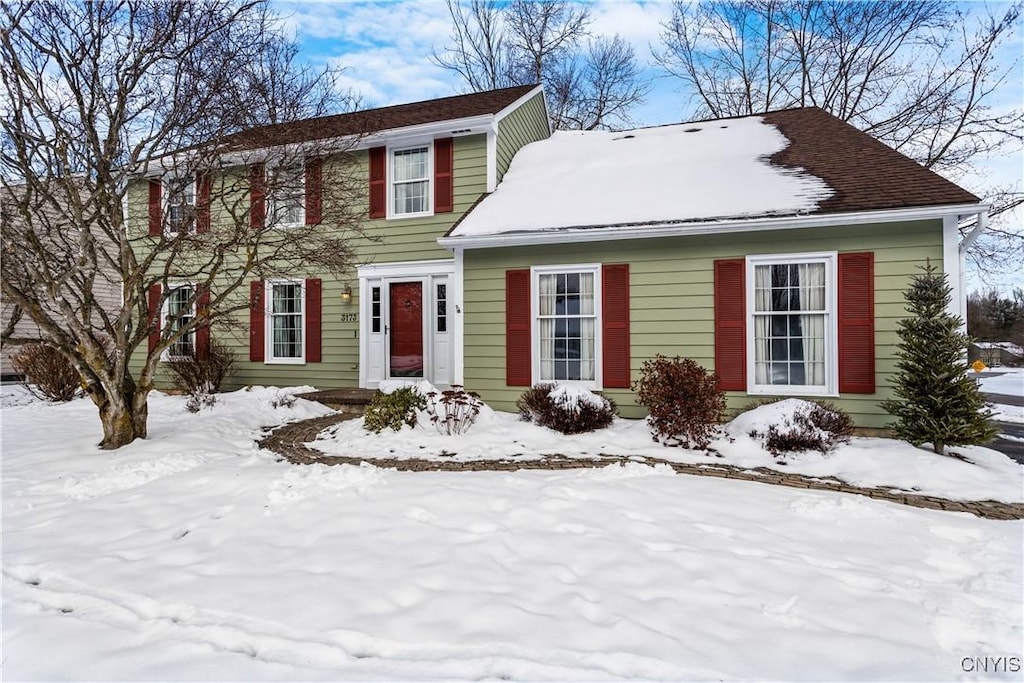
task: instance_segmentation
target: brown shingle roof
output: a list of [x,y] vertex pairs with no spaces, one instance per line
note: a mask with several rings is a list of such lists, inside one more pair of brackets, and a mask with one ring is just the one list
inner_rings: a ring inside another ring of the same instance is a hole
[[778,128],[790,141],[790,145],[770,158],[771,164],[792,167],[800,167],[824,180],[836,193],[820,203],[814,213],[827,213],[904,208],[954,204],[968,204],[980,201],[978,197],[924,167],[849,124],[818,108],[812,107],[773,112],[763,115],[764,119]]
[[490,114],[496,114],[536,87],[535,84],[436,99],[272,125],[241,132],[230,138],[229,146],[237,150],[250,149],[371,133],[379,131]]

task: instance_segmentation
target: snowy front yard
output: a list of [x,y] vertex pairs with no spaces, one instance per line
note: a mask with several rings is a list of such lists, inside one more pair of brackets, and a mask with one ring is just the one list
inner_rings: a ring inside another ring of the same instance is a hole
[[[180,397],[153,396],[149,439],[112,453],[97,452],[98,421],[88,401],[56,406],[14,401],[8,391],[3,410],[3,680],[255,680],[480,679],[614,680],[623,679],[940,680],[982,678],[974,658],[1021,657],[1024,522],[1003,522],[897,505],[856,496],[673,474],[669,468],[634,464],[558,472],[404,473],[367,466],[292,466],[255,447],[259,427],[327,412],[308,402],[276,408],[281,391],[261,389],[224,395],[215,409],[191,416]],[[1007,469],[988,449],[975,449],[975,472],[958,491],[966,496],[1020,499],[1019,466]],[[894,441],[862,439],[835,460],[859,477],[879,476],[880,458],[907,463]],[[342,424],[335,446],[367,454],[367,449],[422,451],[408,434],[369,438]],[[505,447],[566,452],[565,436],[534,445],[532,432],[493,414],[494,429],[506,429]],[[925,453],[925,464],[905,465],[902,477],[918,471],[925,487],[956,486],[953,474],[932,475],[948,466]],[[728,460],[771,458],[738,441]],[[617,447],[611,432],[580,451]],[[494,436],[483,421],[478,444]],[[987,676],[1019,681],[1020,672]]]

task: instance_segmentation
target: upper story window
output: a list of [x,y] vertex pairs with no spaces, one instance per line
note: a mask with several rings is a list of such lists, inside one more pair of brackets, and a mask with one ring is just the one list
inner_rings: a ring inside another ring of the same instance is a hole
[[172,235],[187,232],[195,232],[196,202],[196,184],[194,176],[177,176],[172,175],[165,177],[163,183],[165,198],[167,222],[167,232]]
[[270,225],[285,227],[303,224],[305,217],[305,168],[300,164],[285,166],[280,166],[274,169],[268,196]]
[[596,304],[597,266],[579,266],[553,269],[535,269],[536,295],[535,301],[537,350],[534,376],[540,381],[575,381],[596,383],[598,362],[598,308]]
[[748,298],[751,323],[748,327],[748,347],[752,349],[753,368],[751,393],[825,394],[834,393],[837,380],[835,254],[800,254],[784,256],[748,256]]
[[[164,306],[163,317],[163,325],[172,334],[192,323],[195,317],[195,287],[191,284],[186,284],[173,287],[169,292]],[[193,328],[171,343],[166,352],[166,357],[171,359],[178,358],[192,357],[195,353],[195,331]]]
[[411,148],[391,150],[391,204],[393,216],[403,216],[430,213],[431,209],[430,198],[431,175],[430,152],[430,144]]
[[267,285],[267,312],[269,333],[267,337],[267,362],[288,363],[304,363],[305,309],[304,304],[305,298],[304,283],[300,281],[269,281]]

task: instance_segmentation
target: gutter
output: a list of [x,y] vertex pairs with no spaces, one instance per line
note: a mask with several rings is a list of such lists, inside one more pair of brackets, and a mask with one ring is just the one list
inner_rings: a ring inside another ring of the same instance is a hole
[[978,211],[974,227],[960,242],[959,249],[961,255],[965,254],[987,228],[988,224],[988,207],[986,206],[983,211]]
[[592,242],[711,234],[793,229],[937,219],[952,215],[975,214],[985,216],[989,206],[980,204],[949,205],[860,212],[781,216],[777,217],[641,224],[567,228],[482,235],[448,236],[438,238],[437,243],[445,249],[469,249],[556,244],[575,242]]

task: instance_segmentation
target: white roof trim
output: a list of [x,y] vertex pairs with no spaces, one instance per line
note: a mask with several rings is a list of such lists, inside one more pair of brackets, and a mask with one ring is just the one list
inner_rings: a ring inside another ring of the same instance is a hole
[[547,111],[546,99],[543,95],[543,84],[537,86],[495,114],[493,120],[497,123],[517,109],[527,101],[535,96],[538,92],[541,93],[545,106],[545,113],[547,117],[549,129],[550,131],[550,117]]
[[592,242],[710,234],[792,229],[936,219],[955,214],[977,213],[989,209],[985,204],[960,204],[958,205],[936,206],[844,213],[836,213],[711,221],[582,228],[563,228],[544,231],[530,231],[474,236],[442,237],[438,239],[438,245],[450,249],[457,248],[470,249],[515,246],[528,246],[577,242]]

